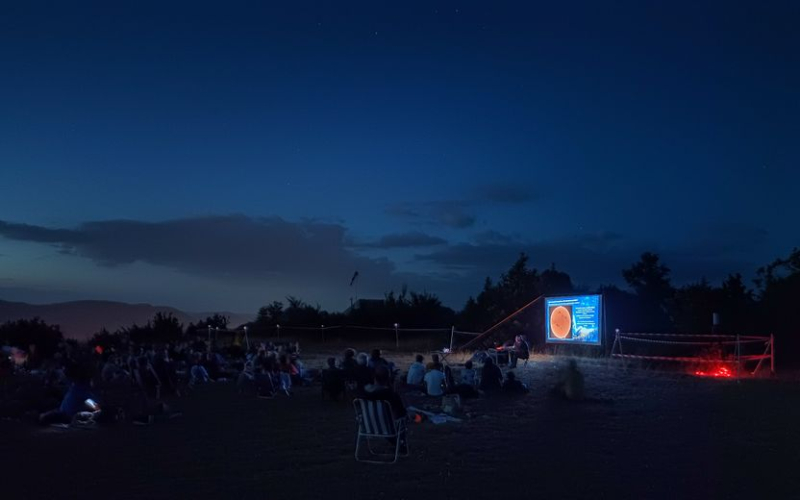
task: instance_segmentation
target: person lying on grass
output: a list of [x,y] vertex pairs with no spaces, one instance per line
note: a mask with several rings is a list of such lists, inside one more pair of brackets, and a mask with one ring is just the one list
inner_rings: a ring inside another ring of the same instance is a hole
[[39,422],[44,425],[57,423],[60,424],[69,424],[78,412],[90,411],[94,411],[95,408],[87,406],[87,401],[95,402],[96,398],[91,389],[92,377],[92,372],[85,366],[72,362],[67,365],[66,371],[66,375],[70,382],[69,388],[63,398],[59,408],[44,413],[39,416]]

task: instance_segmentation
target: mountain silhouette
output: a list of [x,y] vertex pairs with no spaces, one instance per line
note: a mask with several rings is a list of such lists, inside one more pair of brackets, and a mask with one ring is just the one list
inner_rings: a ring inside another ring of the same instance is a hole
[[[133,304],[110,301],[87,300],[45,304],[31,304],[20,302],[0,301],[0,323],[22,319],[40,318],[49,324],[59,325],[65,337],[85,340],[103,328],[113,332],[120,328],[135,324],[144,325],[159,312],[172,314],[186,327],[191,322],[197,322],[215,314],[210,312],[187,312],[168,306],[156,306],[144,303]],[[254,319],[254,315],[228,312],[218,312],[229,317],[232,328]]]

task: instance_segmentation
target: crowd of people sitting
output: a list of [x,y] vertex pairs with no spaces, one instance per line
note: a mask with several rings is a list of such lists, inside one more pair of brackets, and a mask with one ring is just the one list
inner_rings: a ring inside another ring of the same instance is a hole
[[[244,349],[219,350],[201,340],[161,346],[127,344],[122,348],[78,348],[75,344],[63,343],[54,356],[44,359],[38,356],[10,355],[0,357],[0,401],[7,403],[22,391],[20,384],[10,389],[9,381],[17,377],[37,380],[41,389],[38,397],[28,398],[28,414],[36,411],[36,419],[43,424],[71,424],[82,418],[95,422],[128,419],[140,424],[149,424],[160,418],[174,417],[165,401],[181,397],[198,385],[235,380],[239,392],[254,394],[261,398],[291,397],[295,386],[320,383],[323,397],[335,400],[358,397],[387,399],[400,415],[406,412],[400,394],[415,394],[437,397],[456,395],[464,399],[496,394],[516,395],[528,392],[528,388],[516,377],[511,362],[505,374],[493,359],[480,353],[462,365],[454,368],[443,362],[439,354],[433,353],[428,360],[420,353],[403,373],[376,348],[368,354],[347,348],[340,358],[330,357],[321,371],[307,367],[301,358],[299,342],[274,343],[266,342]],[[553,392],[567,399],[583,398],[583,379],[573,360],[563,371]],[[519,359],[528,359],[529,351],[514,346]]]
[[281,393],[291,397],[293,385],[301,385],[315,373],[306,368],[300,357],[300,347],[298,343],[275,344],[269,341],[253,348],[246,353],[242,369],[238,376],[237,383],[240,392],[254,392],[261,398],[271,398]]
[[46,358],[29,355],[37,352],[33,345],[27,352],[14,348],[13,355],[0,357],[0,384],[1,388],[0,411],[3,415],[35,415],[40,423],[68,425],[81,418],[91,422],[128,419],[138,424],[150,424],[160,417],[174,417],[179,414],[170,411],[166,399],[182,396],[196,384],[224,380],[238,372],[220,352],[212,351],[206,343],[198,340],[161,346],[126,344],[120,347],[84,346],[69,342],[62,342],[53,355]]
[[480,371],[475,369],[473,360],[469,360],[455,373],[452,367],[445,364],[438,353],[432,353],[429,363],[425,363],[425,356],[418,353],[403,376],[394,364],[384,359],[380,350],[375,348],[370,355],[363,353],[358,354],[352,349],[347,349],[339,360],[333,357],[327,358],[327,367],[321,372],[322,396],[337,400],[345,394],[358,395],[367,393],[370,385],[374,383],[379,368],[387,373],[389,387],[396,392],[414,392],[435,397],[456,394],[463,398],[474,398],[482,394],[523,394],[529,390],[521,381],[517,380],[513,371],[508,371],[504,377],[500,368],[489,358],[483,360],[483,366]]

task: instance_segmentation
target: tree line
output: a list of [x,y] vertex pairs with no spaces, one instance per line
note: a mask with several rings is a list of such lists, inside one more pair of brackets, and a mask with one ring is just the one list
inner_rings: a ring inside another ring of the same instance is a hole
[[[583,293],[602,293],[606,302],[606,327],[630,331],[707,333],[711,331],[712,314],[717,313],[721,320],[718,332],[734,334],[774,334],[787,358],[800,358],[795,354],[800,346],[800,338],[793,313],[800,295],[800,249],[795,249],[785,258],[780,258],[758,269],[751,288],[740,274],[731,274],[717,286],[704,279],[681,286],[672,285],[670,268],[655,253],[647,252],[628,268],[621,270],[628,289],[607,285],[592,289],[575,285],[569,275],[553,266],[541,271],[530,266],[528,256],[523,254],[496,280],[487,277],[480,292],[468,299],[460,312],[445,306],[434,293],[411,291],[404,287],[398,292],[388,291],[381,300],[367,301],[344,312],[330,312],[292,296],[267,304],[259,309],[255,320],[247,325],[253,335],[271,335],[279,325],[291,326],[356,325],[388,327],[396,323],[406,328],[447,327],[453,325],[462,330],[483,331],[540,295],[559,295]],[[184,327],[172,314],[159,313],[145,325],[132,325],[114,332],[99,331],[92,338],[92,343],[110,345],[126,340],[137,343],[172,342],[203,336],[211,328],[228,329],[229,319],[220,313]],[[58,325],[49,325],[38,319],[20,320],[0,325],[0,344],[24,347],[35,343],[44,355],[64,340]],[[534,310],[522,319],[524,328],[543,328],[543,314]]]

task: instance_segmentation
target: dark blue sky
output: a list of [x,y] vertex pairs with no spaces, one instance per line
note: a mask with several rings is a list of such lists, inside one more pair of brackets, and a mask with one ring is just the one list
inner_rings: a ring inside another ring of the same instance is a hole
[[403,284],[437,293],[454,308],[479,290],[485,275],[497,276],[524,250],[539,269],[555,263],[581,285],[620,282],[620,271],[646,249],[660,252],[678,283],[752,271],[798,245],[800,164],[800,4],[793,2],[517,2],[233,2],[108,3],[20,2],[0,5],[0,163],[4,193],[0,199],[0,298],[38,302],[86,297],[164,303],[190,309],[250,310],[291,293],[334,310],[346,308],[354,291],[347,286],[354,270],[360,271],[359,296],[376,297]]

